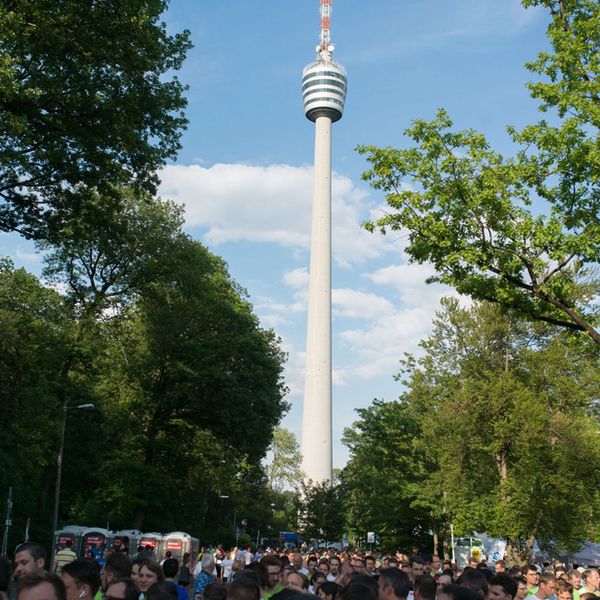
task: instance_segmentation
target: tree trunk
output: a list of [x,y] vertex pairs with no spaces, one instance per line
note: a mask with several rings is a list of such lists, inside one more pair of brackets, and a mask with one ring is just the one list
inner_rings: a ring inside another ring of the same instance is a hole
[[438,527],[436,522],[434,521],[432,522],[433,544],[433,555],[436,556],[438,555],[439,547]]
[[450,555],[448,543],[448,539],[447,535],[444,534],[442,537],[442,547],[443,559],[446,560],[450,560]]
[[535,534],[531,533],[525,541],[521,538],[507,538],[506,558],[509,565],[523,567],[531,563],[533,547],[535,542]]
[[145,510],[142,506],[135,509],[133,517],[133,529],[140,530],[141,532],[145,516]]

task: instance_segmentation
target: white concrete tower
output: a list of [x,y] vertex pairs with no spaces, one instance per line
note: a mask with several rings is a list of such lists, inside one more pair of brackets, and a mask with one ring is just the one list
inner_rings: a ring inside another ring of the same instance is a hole
[[334,48],[330,41],[331,0],[321,0],[321,38],[316,61],[303,69],[302,88],[305,114],[315,125],[314,190],[313,199],[307,336],[302,440],[303,470],[306,478],[316,483],[332,479],[332,383],[331,342],[331,164],[331,125],[342,117],[347,87],[346,73],[342,66],[334,62],[332,54]]

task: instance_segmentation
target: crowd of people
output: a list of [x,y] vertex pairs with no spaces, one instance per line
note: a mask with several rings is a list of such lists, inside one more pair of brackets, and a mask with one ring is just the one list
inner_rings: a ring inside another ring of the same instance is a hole
[[600,576],[597,568],[568,567],[560,562],[509,568],[502,559],[491,566],[473,559],[463,569],[457,569],[453,563],[435,556],[419,555],[409,558],[401,554],[384,556],[378,553],[338,552],[332,549],[321,552],[304,553],[299,550],[254,552],[249,548],[226,552],[221,548],[202,551],[195,558],[186,553],[180,561],[167,551],[159,562],[150,548],[139,548],[134,556],[116,549],[105,554],[102,561],[78,557],[68,546],[55,554],[50,571],[46,571],[46,554],[42,545],[28,542],[17,547],[13,563],[0,557],[0,600],[309,600],[316,597],[325,600],[600,600]]

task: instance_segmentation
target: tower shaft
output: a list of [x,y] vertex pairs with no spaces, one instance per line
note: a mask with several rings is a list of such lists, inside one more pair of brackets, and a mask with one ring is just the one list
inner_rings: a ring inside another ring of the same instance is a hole
[[318,116],[315,122],[314,189],[313,196],[307,339],[302,443],[303,469],[306,478],[316,483],[332,479],[332,389],[331,334],[331,199],[332,192],[331,177],[331,118],[327,116]]
[[333,60],[334,47],[330,43],[330,30],[331,0],[321,0],[321,37],[315,61],[304,68],[301,88],[306,118],[315,123],[314,186],[313,200],[307,337],[302,440],[303,468],[305,479],[318,483],[332,480],[332,332],[331,309],[332,205],[331,125],[342,117],[347,89],[347,79],[345,69]]

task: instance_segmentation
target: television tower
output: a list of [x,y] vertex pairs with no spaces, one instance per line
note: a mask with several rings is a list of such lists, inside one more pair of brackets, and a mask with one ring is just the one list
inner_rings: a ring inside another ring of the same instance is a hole
[[344,68],[335,62],[332,55],[334,48],[330,40],[331,0],[321,0],[321,36],[317,51],[316,61],[306,66],[303,71],[302,88],[305,116],[315,123],[314,181],[309,286],[308,317],[302,439],[302,467],[306,480],[311,479],[315,483],[332,480],[332,387],[331,334],[331,210],[332,179],[331,160],[331,125],[342,117],[348,80]]

